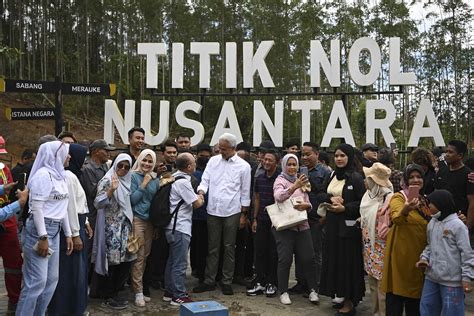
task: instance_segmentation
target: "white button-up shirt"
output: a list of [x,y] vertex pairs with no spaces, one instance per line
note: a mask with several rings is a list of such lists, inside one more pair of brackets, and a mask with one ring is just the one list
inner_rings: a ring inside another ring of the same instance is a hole
[[204,171],[201,182],[197,189],[208,193],[207,214],[220,217],[227,217],[241,212],[241,206],[246,207],[250,206],[251,166],[236,154],[227,160],[223,159],[221,155],[211,157]]

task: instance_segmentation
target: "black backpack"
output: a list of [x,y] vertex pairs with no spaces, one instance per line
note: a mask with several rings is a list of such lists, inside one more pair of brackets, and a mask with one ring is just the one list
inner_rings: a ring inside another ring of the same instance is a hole
[[167,227],[171,221],[174,215],[174,221],[173,228],[172,232],[174,233],[176,226],[178,211],[184,202],[184,200],[180,200],[173,212],[170,213],[170,201],[169,201],[172,184],[177,181],[181,179],[186,179],[182,176],[177,176],[174,181],[168,183],[163,185],[156,193],[152,200],[150,208],[150,220],[154,227],[163,229]]

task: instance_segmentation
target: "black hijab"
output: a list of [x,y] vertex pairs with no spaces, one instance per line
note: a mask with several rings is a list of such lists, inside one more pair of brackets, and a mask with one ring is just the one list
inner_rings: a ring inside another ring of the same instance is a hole
[[69,154],[71,157],[69,164],[69,166],[65,169],[72,171],[79,179],[82,173],[82,166],[84,163],[87,153],[87,148],[84,146],[77,144],[74,143],[69,145]]
[[441,213],[441,217],[437,218],[440,222],[441,221],[450,215],[456,212],[456,208],[452,194],[446,190],[434,190],[428,197],[429,202],[435,205]]
[[340,150],[345,153],[348,157],[348,161],[345,167],[343,168],[338,168],[336,165],[335,172],[335,173],[337,180],[343,180],[345,176],[345,174],[354,170],[355,166],[355,151],[353,147],[351,145],[343,143],[343,144],[338,145],[335,150],[335,151]]

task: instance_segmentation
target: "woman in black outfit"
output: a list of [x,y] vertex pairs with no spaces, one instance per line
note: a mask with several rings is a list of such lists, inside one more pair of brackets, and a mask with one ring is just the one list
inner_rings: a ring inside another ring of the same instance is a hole
[[362,250],[362,240],[361,231],[356,221],[360,216],[359,208],[361,199],[366,191],[362,175],[356,171],[356,161],[354,148],[347,144],[342,144],[337,147],[334,155],[336,168],[325,181],[325,192],[318,194],[318,200],[332,204],[327,210],[325,229],[326,233],[323,248],[323,257],[321,279],[320,294],[332,297],[344,297],[344,303],[335,315],[355,315],[355,307],[365,294],[364,272]]

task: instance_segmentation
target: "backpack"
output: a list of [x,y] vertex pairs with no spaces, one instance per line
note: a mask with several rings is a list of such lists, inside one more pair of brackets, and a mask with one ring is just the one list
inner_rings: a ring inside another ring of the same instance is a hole
[[386,240],[389,231],[391,226],[390,213],[390,201],[393,195],[393,193],[388,193],[384,198],[384,202],[382,206],[378,211],[377,214],[376,227],[377,237],[378,237],[383,240]]
[[174,233],[176,227],[178,211],[183,204],[185,200],[180,200],[173,212],[170,213],[170,201],[169,201],[172,184],[177,181],[181,179],[186,179],[182,176],[177,176],[175,180],[165,184],[161,186],[154,196],[151,203],[150,208],[150,216],[149,218],[154,227],[163,229],[167,227],[170,223],[174,216],[174,221],[173,228],[172,232]]

